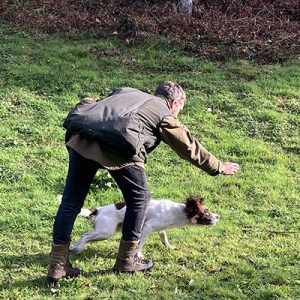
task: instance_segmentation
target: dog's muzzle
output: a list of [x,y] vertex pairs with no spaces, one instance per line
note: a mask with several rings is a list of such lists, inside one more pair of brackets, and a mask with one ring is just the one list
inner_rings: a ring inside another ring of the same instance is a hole
[[212,213],[211,220],[211,225],[214,225],[219,221],[220,217],[219,215],[213,214]]

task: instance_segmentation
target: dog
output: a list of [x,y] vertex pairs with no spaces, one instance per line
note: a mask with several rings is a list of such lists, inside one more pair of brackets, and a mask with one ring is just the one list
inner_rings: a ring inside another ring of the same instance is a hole
[[[211,226],[215,225],[220,218],[219,215],[210,212],[207,207],[203,205],[203,198],[198,196],[191,196],[186,199],[185,203],[177,203],[168,199],[156,200],[152,199],[149,203],[143,228],[139,244],[137,248],[136,255],[143,259],[143,255],[141,251],[147,239],[148,235],[152,232],[157,231],[162,242],[167,248],[175,249],[170,244],[166,234],[165,229],[189,225],[206,225]],[[84,234],[82,236],[74,245],[70,247],[70,251],[79,254],[84,251],[85,245],[88,242],[93,242],[107,239],[121,229],[126,209],[126,203],[122,202],[93,209],[82,208],[80,215],[86,217],[95,216],[93,224],[94,230]]]

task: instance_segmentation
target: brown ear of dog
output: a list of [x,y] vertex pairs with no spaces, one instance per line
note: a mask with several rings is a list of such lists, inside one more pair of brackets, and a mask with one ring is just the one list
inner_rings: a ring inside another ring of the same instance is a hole
[[196,224],[197,222],[198,221],[194,218],[197,216],[198,216],[201,210],[201,206],[203,206],[204,198],[200,196],[189,196],[186,200],[186,205],[185,212],[188,218],[192,224]]
[[117,210],[121,210],[124,206],[126,206],[125,202],[118,202],[120,203],[115,203],[115,206]]

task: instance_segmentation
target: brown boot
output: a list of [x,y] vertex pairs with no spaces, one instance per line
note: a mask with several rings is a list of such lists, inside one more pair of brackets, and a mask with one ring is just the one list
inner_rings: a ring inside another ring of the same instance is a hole
[[136,249],[138,245],[139,241],[125,241],[122,239],[120,243],[119,250],[115,265],[114,264],[113,271],[117,273],[123,272],[127,272],[132,273],[136,271],[145,271],[151,269],[154,263],[150,260],[142,259],[137,257],[136,254]]
[[47,281],[49,284],[54,283],[55,283],[61,278],[67,278],[76,277],[82,274],[82,270],[81,270],[77,268],[73,268],[69,260],[69,248],[70,244],[57,244],[59,245],[52,244],[52,250],[50,254],[50,265],[48,271],[47,277]]

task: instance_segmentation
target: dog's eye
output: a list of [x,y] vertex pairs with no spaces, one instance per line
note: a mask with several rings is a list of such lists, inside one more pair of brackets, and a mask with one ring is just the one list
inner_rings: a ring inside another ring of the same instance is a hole
[[208,219],[212,216],[211,215],[209,211],[208,211],[204,213],[204,217]]

